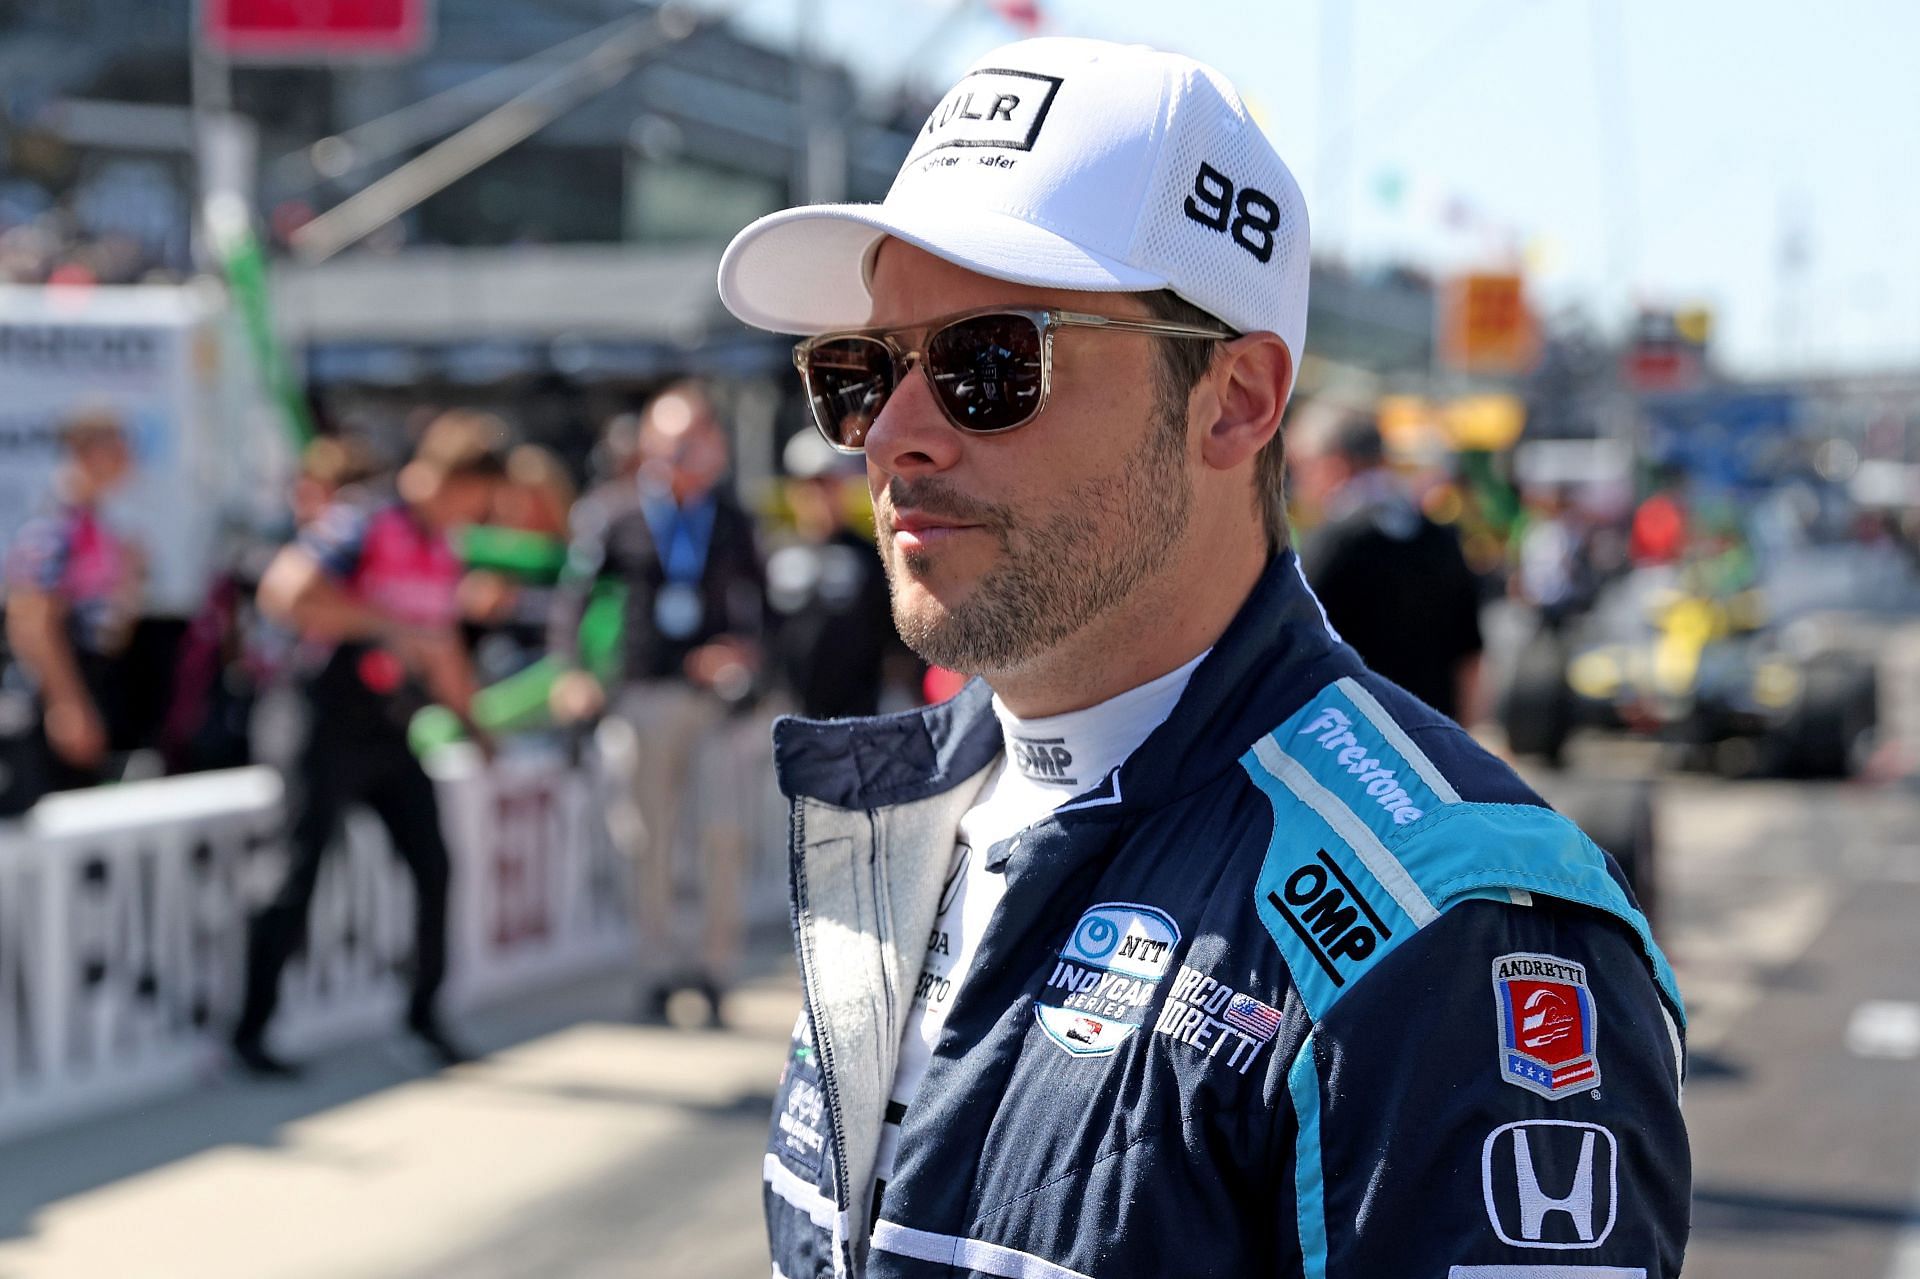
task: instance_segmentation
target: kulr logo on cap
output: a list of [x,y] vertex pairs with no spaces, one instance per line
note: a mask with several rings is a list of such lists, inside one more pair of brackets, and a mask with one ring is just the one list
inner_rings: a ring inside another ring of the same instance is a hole
[[918,135],[906,163],[910,165],[938,149],[989,147],[1031,151],[1062,81],[1057,77],[1026,71],[989,69],[971,73],[941,100]]
[[737,235],[721,260],[721,298],[736,316],[759,327],[804,334],[865,325],[872,309],[866,272],[882,239],[894,237],[984,276],[1026,285],[1092,292],[1173,291],[1239,332],[1274,331],[1298,361],[1305,338],[1310,241],[1305,203],[1290,172],[1224,76],[1191,59],[1145,47],[1049,36],[1020,42],[988,54],[940,100],[917,135],[883,203],[805,206],[763,217]]

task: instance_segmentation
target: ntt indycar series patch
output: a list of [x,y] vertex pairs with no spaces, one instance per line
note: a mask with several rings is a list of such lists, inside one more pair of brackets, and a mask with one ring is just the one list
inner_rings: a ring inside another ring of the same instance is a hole
[[1039,1024],[1058,1045],[1075,1056],[1109,1055],[1140,1027],[1168,970],[1181,932],[1171,917],[1154,907],[1125,903],[1102,903],[1084,912],[1052,970],[1035,1010]]

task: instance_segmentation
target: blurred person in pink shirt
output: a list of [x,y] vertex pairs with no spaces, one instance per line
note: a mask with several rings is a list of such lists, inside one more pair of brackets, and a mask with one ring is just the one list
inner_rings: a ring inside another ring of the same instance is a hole
[[45,748],[39,792],[83,787],[104,780],[122,710],[121,659],[137,617],[142,574],[138,551],[114,532],[102,516],[100,503],[126,482],[133,469],[132,451],[118,417],[92,410],[70,419],[61,429],[62,462],[48,507],[22,525],[9,550],[6,566],[6,638],[19,669],[40,698]]

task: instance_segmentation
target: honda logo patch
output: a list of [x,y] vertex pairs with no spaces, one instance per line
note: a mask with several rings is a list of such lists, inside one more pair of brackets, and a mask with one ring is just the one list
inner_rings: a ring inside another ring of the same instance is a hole
[[1482,1169],[1484,1202],[1495,1233],[1503,1243],[1514,1247],[1559,1250],[1591,1249],[1602,1245],[1613,1227],[1617,1203],[1617,1146],[1611,1131],[1597,1124],[1554,1120],[1528,1120],[1503,1125],[1490,1133],[1483,1146]]
[[1552,1100],[1599,1085],[1601,1077],[1595,1050],[1597,1020],[1584,966],[1545,954],[1517,953],[1496,958],[1492,966],[1499,1036],[1499,1064],[1503,1080]]

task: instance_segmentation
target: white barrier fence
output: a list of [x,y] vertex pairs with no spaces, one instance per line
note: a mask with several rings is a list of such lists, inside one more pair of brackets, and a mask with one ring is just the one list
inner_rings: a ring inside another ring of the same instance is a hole
[[[221,1038],[237,1012],[241,991],[247,916],[276,888],[285,859],[280,781],[267,769],[253,768],[50,797],[23,823],[0,831],[0,1139],[173,1090],[221,1067]],[[488,768],[454,755],[434,769],[453,863],[446,1005],[457,1012],[544,984],[632,961],[626,860],[611,846],[586,777],[555,759],[508,759]],[[353,813],[343,848],[328,858],[314,899],[307,950],[288,967],[272,1042],[296,1054],[390,1027],[403,1007],[412,938],[411,884],[376,823]]]

